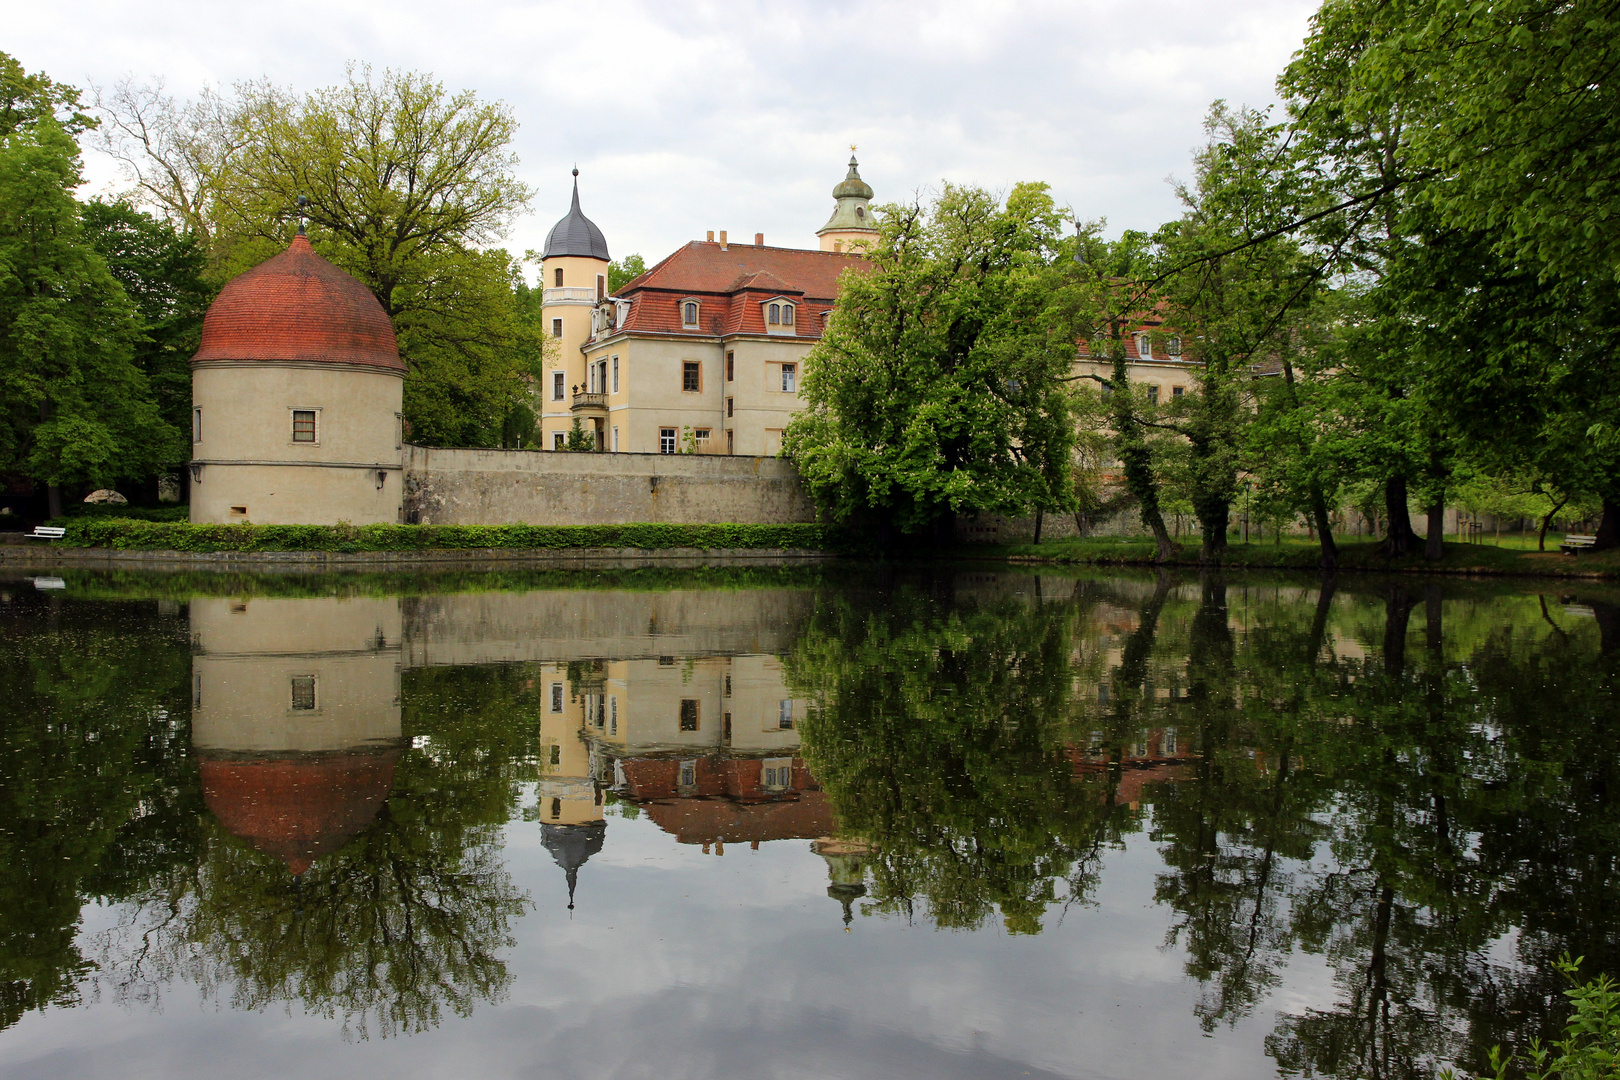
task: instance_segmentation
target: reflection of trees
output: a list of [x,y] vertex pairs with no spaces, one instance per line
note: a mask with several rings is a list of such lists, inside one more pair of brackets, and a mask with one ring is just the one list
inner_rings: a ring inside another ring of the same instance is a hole
[[519,782],[534,775],[538,695],[527,667],[433,668],[408,674],[402,723],[419,748],[401,755],[387,800],[368,829],[294,878],[283,862],[212,826],[201,859],[147,892],[127,923],[103,942],[103,962],[115,993],[126,999],[148,998],[178,975],[240,1009],[293,1001],[317,1015],[340,1018],[359,1035],[417,1032],[436,1025],[447,1012],[465,1017],[480,1002],[500,999],[511,979],[498,950],[511,945],[510,922],[528,906],[499,862],[499,830],[516,804]]
[[997,909],[1012,932],[1038,932],[1044,910],[1058,900],[1056,881],[1064,881],[1070,902],[1086,896],[1096,871],[1098,846],[1110,833],[1106,793],[1093,781],[1077,781],[1068,755],[1073,605],[1017,600],[944,604],[920,589],[902,587],[871,604],[840,595],[822,600],[787,663],[795,693],[813,699],[803,730],[806,759],[831,799],[841,830],[871,842],[872,908],[911,913],[915,902],[925,898],[927,915],[940,927],[976,928]]
[[81,906],[89,899],[122,900],[157,872],[195,857],[196,833],[190,826],[199,804],[186,753],[185,715],[190,653],[178,620],[153,620],[149,607],[130,603],[102,606],[93,613],[80,606],[24,595],[0,608],[0,698],[7,703],[6,722],[0,725],[0,1029],[15,1023],[25,1011],[72,999],[90,966],[75,944]]

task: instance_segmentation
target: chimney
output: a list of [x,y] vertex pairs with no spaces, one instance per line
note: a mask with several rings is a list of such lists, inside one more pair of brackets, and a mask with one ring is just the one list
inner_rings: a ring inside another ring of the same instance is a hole
[[722,250],[727,250],[727,233],[725,230],[721,230],[719,234],[719,243]]
[[707,242],[713,243],[715,235],[713,230],[709,230],[707,233]]
[[755,247],[764,247],[764,237],[763,233],[756,233],[755,240]]

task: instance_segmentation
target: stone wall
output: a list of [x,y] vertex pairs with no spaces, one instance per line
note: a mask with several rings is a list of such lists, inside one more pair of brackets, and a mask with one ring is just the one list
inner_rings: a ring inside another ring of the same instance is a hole
[[405,520],[427,524],[494,524],[579,525],[653,522],[687,524],[718,523],[772,524],[815,521],[815,510],[791,462],[782,459],[745,456],[515,450],[444,449],[405,446]]

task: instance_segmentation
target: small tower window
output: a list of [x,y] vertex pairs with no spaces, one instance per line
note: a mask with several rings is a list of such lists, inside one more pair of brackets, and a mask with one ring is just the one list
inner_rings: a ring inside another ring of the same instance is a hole
[[563,320],[560,318],[554,318],[552,321],[552,337],[560,339],[563,335]]
[[559,267],[554,269],[554,283],[556,287],[563,287],[563,269]]
[[565,373],[560,371],[554,371],[552,378],[552,398],[555,402],[564,400],[565,392]]
[[681,306],[683,328],[695,328],[698,324],[698,303],[694,301],[685,301]]
[[292,441],[298,443],[315,443],[317,439],[317,429],[316,412],[312,410],[292,410]]
[[199,408],[193,408],[193,430],[192,434],[194,443],[200,443],[202,440],[202,410]]

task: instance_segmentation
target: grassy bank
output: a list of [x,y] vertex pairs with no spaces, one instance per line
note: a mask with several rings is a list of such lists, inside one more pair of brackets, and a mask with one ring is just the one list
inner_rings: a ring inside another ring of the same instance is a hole
[[668,549],[672,548],[789,549],[836,550],[843,542],[841,531],[820,524],[718,524],[684,525],[651,523],[583,526],[484,525],[215,525],[98,517],[62,518],[66,532],[60,547],[193,552],[398,552],[432,550],[550,550],[588,548]]
[[[1434,563],[1423,559],[1421,551],[1400,560],[1379,556],[1376,541],[1339,544],[1341,569],[1387,572],[1494,574],[1583,577],[1620,575],[1620,551],[1561,555],[1549,539],[1550,552],[1482,544],[1445,543],[1443,557]],[[1005,559],[1017,562],[1083,565],[1153,565],[1155,548],[1148,538],[1104,538],[1052,540],[1038,544],[970,545],[957,548],[954,553],[967,558]],[[1270,568],[1316,570],[1320,563],[1320,549],[1314,542],[1289,539],[1280,544],[1272,542],[1230,545],[1221,565],[1236,568]],[[1199,551],[1197,542],[1179,542],[1173,565],[1199,565]]]

